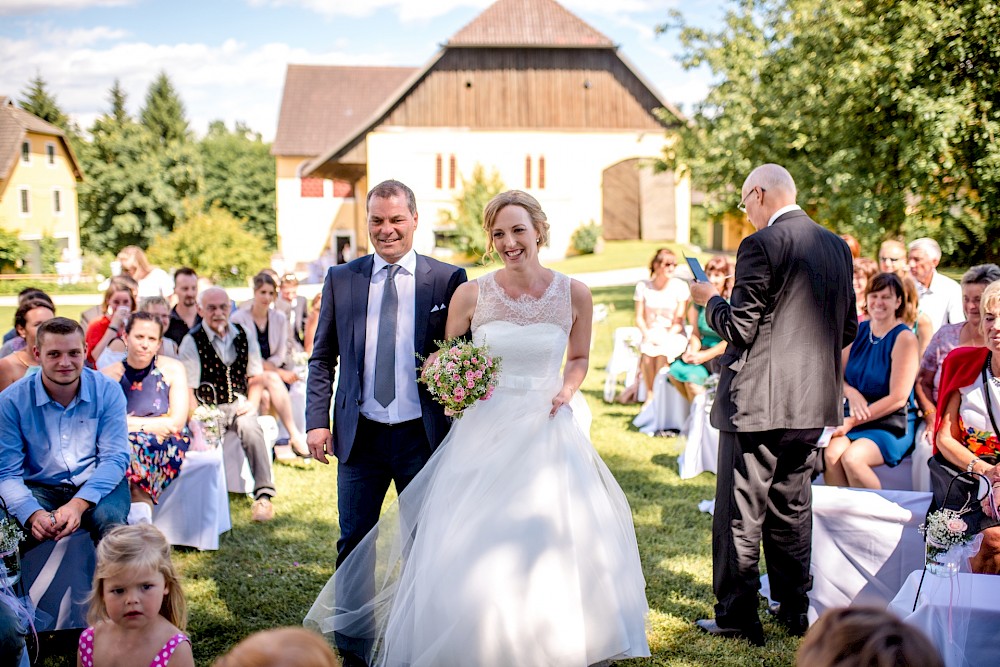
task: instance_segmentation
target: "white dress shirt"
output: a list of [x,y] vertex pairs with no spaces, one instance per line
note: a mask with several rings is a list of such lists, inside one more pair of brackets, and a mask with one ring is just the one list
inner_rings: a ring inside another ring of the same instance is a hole
[[374,397],[377,348],[382,299],[388,274],[386,268],[389,264],[376,253],[369,287],[366,326],[365,359],[362,394],[361,414],[371,420],[389,424],[394,424],[421,418],[422,413],[416,380],[416,361],[414,345],[415,327],[415,285],[416,253],[412,249],[396,264],[401,267],[394,277],[398,298],[397,309],[395,360],[395,398],[387,407],[383,407]]
[[786,206],[779,209],[769,218],[768,222],[767,227],[770,227],[780,216],[792,211],[797,210],[801,210],[800,206],[796,204],[792,204]]
[[934,333],[944,324],[949,323],[953,324],[965,321],[962,292],[960,284],[935,270],[929,287],[925,287],[918,280],[919,306],[920,311],[929,317]]

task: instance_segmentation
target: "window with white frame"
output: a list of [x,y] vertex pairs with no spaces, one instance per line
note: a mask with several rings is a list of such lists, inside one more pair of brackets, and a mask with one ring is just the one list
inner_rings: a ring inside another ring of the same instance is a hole
[[55,143],[51,142],[46,142],[46,161],[49,166],[55,166],[56,162],[56,147]]
[[31,160],[31,144],[29,140],[23,140],[21,148],[21,161],[26,164],[30,164]]
[[62,215],[63,211],[62,206],[62,192],[60,188],[53,188],[52,194],[52,198],[53,214],[57,216]]
[[21,186],[19,189],[19,211],[22,216],[27,216],[31,214],[30,201],[30,188],[26,186]]

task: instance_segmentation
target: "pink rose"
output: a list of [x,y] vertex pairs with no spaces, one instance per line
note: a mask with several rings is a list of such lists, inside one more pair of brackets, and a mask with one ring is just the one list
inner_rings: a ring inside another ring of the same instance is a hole
[[473,389],[475,386],[475,384],[473,380],[468,380],[465,386],[469,389]]
[[968,529],[968,524],[963,520],[959,518],[954,518],[949,520],[946,524],[948,531],[955,533],[965,533]]
[[452,380],[455,382],[459,382],[462,380],[461,379],[460,375],[456,373],[452,375]]
[[491,386],[489,386],[484,396],[479,399],[481,400],[485,400],[489,399],[492,395],[494,388]]
[[473,356],[471,360],[473,364],[478,364],[479,362],[478,358],[475,356]]
[[465,391],[461,386],[457,386],[454,391],[453,398],[456,402],[461,402],[465,397]]
[[445,366],[445,370],[450,371],[454,370],[456,366],[455,362],[451,361],[449,361]]
[[476,379],[480,379],[484,376],[482,370],[479,370],[475,371],[474,376]]
[[456,346],[452,346],[449,351],[452,355],[456,355],[460,353],[460,349]]
[[471,370],[467,370],[465,374],[465,379],[468,380],[473,380],[475,377],[475,372]]
[[466,360],[463,361],[463,366],[468,367],[470,366],[470,361],[466,359]]

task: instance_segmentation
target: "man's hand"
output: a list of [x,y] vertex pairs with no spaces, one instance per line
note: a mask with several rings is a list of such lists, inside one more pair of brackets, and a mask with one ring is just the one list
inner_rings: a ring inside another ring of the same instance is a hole
[[55,538],[59,532],[58,526],[54,514],[43,509],[34,512],[27,520],[27,524],[33,537],[40,542]]
[[78,498],[73,498],[67,503],[53,512],[57,521],[57,526],[61,528],[55,538],[56,542],[57,541],[71,534],[80,526],[82,514],[90,508],[90,504],[85,500]]
[[720,296],[718,291],[711,283],[695,282],[690,285],[690,290],[693,301],[700,306],[705,306],[709,300],[715,296]]
[[324,428],[311,429],[307,433],[307,444],[310,454],[314,460],[327,465],[329,461],[325,455],[333,453],[333,436],[330,429]]

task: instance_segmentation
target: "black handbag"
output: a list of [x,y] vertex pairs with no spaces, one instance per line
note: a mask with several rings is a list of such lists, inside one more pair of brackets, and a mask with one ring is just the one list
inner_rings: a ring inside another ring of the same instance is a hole
[[[907,430],[907,424],[909,401],[904,406],[893,412],[876,419],[864,422],[857,425],[858,428],[883,430],[891,433],[897,437],[903,436]],[[845,400],[844,409],[844,416],[848,418],[850,410],[849,405]]]

